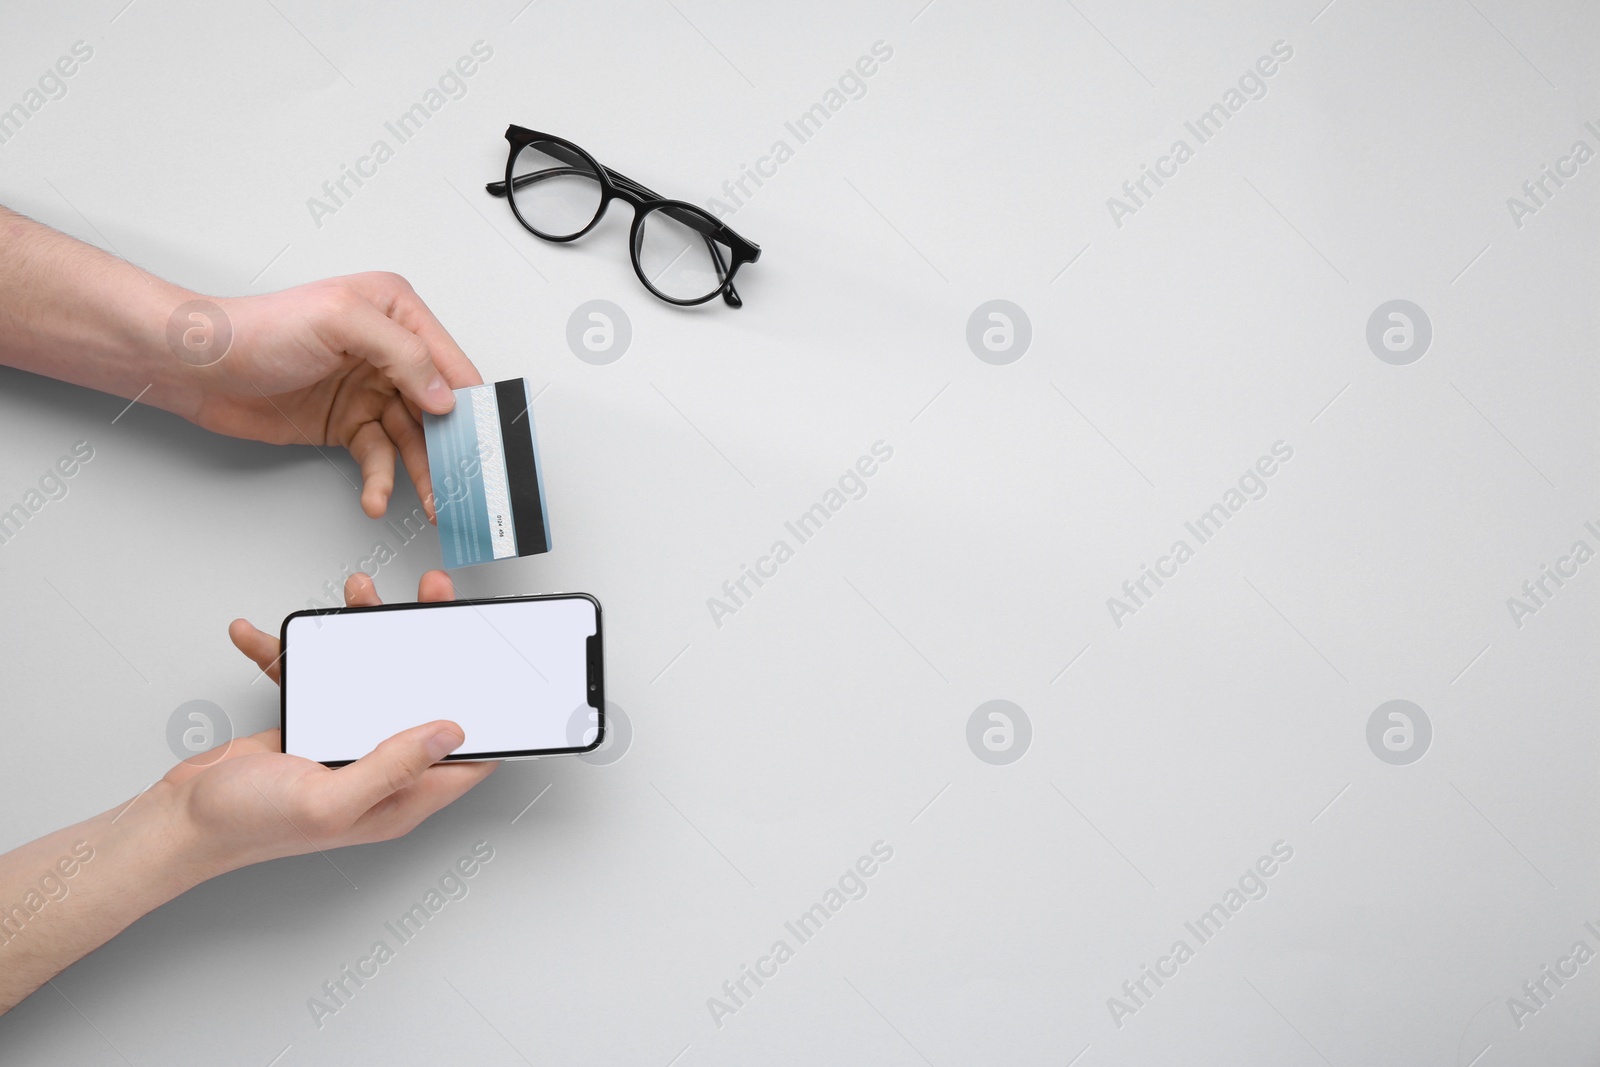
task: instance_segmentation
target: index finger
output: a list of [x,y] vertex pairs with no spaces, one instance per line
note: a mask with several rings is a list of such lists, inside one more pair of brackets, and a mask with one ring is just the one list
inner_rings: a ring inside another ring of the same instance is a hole
[[481,374],[433,313],[404,278],[397,275],[361,274],[351,279],[359,291],[396,322],[422,339],[427,346],[435,366],[452,389],[484,384]]

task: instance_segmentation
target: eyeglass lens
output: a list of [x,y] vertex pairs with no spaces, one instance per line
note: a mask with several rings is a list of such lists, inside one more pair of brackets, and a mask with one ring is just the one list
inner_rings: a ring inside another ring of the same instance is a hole
[[636,252],[639,268],[647,284],[664,296],[678,300],[693,300],[715,293],[723,284],[731,254],[728,247],[707,236],[702,229],[710,229],[705,220],[691,212],[668,205],[650,210],[641,221]]
[[580,232],[592,222],[601,209],[602,186],[598,175],[585,157],[553,142],[536,141],[522,146],[513,161],[511,194],[514,205],[522,219],[539,234],[564,239]]

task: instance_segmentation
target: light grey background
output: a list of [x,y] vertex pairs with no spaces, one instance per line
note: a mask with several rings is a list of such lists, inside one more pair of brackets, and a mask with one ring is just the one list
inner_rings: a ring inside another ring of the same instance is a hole
[[[3,201],[204,293],[242,294],[377,267],[409,277],[490,380],[525,374],[533,384],[556,550],[457,575],[465,594],[589,590],[605,604],[610,695],[632,720],[632,748],[608,766],[561,758],[513,765],[403,841],[236,871],[157,911],[0,1020],[0,1061],[23,1064],[579,1063],[1561,1064],[1593,1062],[1600,1044],[1600,962],[1589,963],[1518,1029],[1506,1002],[1600,923],[1595,710],[1596,561],[1518,628],[1506,602],[1600,521],[1594,424],[1597,159],[1517,226],[1506,201],[1600,124],[1594,5],[1475,0],[993,5],[950,0],[761,7],[710,0],[425,5],[103,1],[0,15],[0,108],[82,39],[94,57],[0,152]],[[80,438],[97,456],[0,556],[6,752],[0,786],[6,848],[126,800],[170,766],[166,721],[185,700],[213,700],[245,731],[275,722],[276,697],[226,642],[230,618],[274,624],[395,536],[359,513],[349,458],[217,439],[126,400],[0,374],[0,504],[9,505]],[[741,279],[745,309],[672,310],[643,293],[626,260],[624,209],[575,247],[541,244],[480,188],[502,171],[508,121],[562,134],[665,194],[704,203],[784,137],[795,153],[730,219],[766,253]],[[319,1029],[306,1003],[480,839],[496,856],[417,938]],[[1115,625],[1106,604],[1278,440],[1294,458],[1135,615]],[[714,626],[707,603],[880,439],[894,458],[737,613]],[[1279,40],[1294,56],[1146,205],[1116,226],[1106,203]],[[306,204],[480,39],[493,57],[352,199],[316,226]],[[894,858],[734,1015],[716,1025],[707,1004],[880,839]],[[1294,858],[1120,1028],[1107,1005],[1279,840]],[[1368,315],[1394,298],[1425,309],[1434,339],[1420,361],[1394,367],[1367,348]],[[1369,715],[1397,698],[1424,708],[1434,732],[1424,759],[1393,766],[1367,748]],[[996,298],[1025,309],[1033,337],[1022,359],[997,367],[967,348],[968,316]],[[623,358],[593,366],[567,349],[567,317],[589,300],[613,301],[633,326]],[[968,749],[968,717],[991,699],[1015,702],[1033,727],[1024,758],[991,766]],[[784,129],[880,39],[894,56],[805,144]],[[438,554],[431,534],[377,573],[383,595],[403,600]]]

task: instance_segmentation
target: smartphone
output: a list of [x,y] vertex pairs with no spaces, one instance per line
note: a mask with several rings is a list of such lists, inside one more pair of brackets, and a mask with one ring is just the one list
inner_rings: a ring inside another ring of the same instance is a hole
[[452,719],[466,732],[462,748],[446,757],[447,761],[503,760],[592,751],[603,742],[605,726],[601,606],[588,594],[558,594],[455,601],[304,610],[286,616],[281,627],[281,726],[283,751],[332,766],[350,764],[399,731],[438,719]]

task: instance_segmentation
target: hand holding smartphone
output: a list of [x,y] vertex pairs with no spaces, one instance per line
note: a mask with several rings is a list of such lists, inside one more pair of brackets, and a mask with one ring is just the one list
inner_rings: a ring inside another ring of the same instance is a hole
[[591,751],[605,739],[601,605],[588,594],[551,595],[307,610],[288,615],[280,629],[281,723],[283,751],[336,767],[356,760],[399,731],[440,717],[462,726],[466,741],[447,761],[502,760]]

